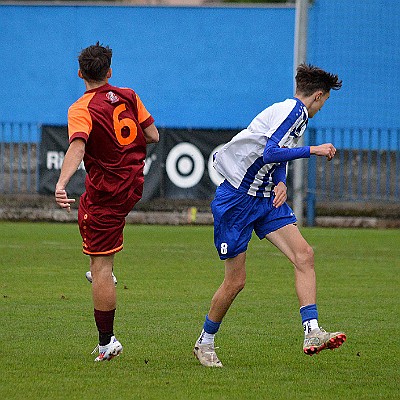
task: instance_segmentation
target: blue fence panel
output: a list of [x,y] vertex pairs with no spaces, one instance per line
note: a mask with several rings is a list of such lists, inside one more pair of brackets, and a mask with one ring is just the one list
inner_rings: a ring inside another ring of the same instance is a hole
[[[315,217],[315,211],[317,204],[338,204],[346,202],[367,203],[395,203],[400,201],[400,129],[385,129],[371,128],[367,129],[335,128],[310,128],[307,136],[309,144],[318,144],[326,142],[332,142],[338,150],[335,158],[330,163],[323,157],[311,157],[308,162],[305,186],[307,193],[307,225],[313,225]],[[39,183],[39,149],[40,127],[34,123],[0,123],[0,194],[38,193]]]
[[347,202],[394,203],[400,201],[400,129],[382,129],[374,128],[364,129],[310,128],[308,138],[308,144],[319,144],[330,142],[334,144],[337,149],[337,153],[334,159],[329,162],[323,157],[311,157],[308,163],[307,194],[307,223],[312,226],[315,216],[315,205],[324,202],[342,203]]
[[314,144],[328,143],[333,143],[337,149],[349,149],[372,150],[384,150],[395,151],[399,145],[396,133],[399,129],[385,128],[345,128],[335,127],[325,128],[327,127],[315,128],[314,124],[313,126],[315,130],[314,139],[315,140]]

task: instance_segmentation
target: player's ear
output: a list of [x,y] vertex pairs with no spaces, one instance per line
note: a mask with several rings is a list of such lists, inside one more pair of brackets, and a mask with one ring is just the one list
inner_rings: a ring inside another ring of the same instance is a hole
[[83,79],[83,77],[82,73],[80,69],[78,69],[78,77],[82,79]]
[[107,73],[107,77],[106,75],[107,78],[111,78],[112,74],[112,69],[110,68]]
[[322,90],[318,90],[320,91],[317,91],[314,93],[314,97],[315,101],[319,101],[323,95],[323,91]]

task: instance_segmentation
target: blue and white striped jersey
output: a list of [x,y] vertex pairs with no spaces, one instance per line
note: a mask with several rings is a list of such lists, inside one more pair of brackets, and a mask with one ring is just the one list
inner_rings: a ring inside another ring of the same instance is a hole
[[308,114],[306,106],[297,98],[291,98],[279,103],[274,104],[264,110],[254,118],[248,127],[237,134],[214,156],[214,168],[235,188],[250,195],[260,197],[270,197],[272,188],[280,181],[286,182],[286,162],[298,158],[306,158],[310,156],[310,146],[295,148],[299,139],[303,134],[306,128],[308,120]]

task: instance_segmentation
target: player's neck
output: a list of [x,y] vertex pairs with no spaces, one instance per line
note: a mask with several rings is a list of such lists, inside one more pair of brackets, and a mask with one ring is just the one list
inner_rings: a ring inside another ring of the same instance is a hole
[[95,89],[104,85],[108,83],[108,79],[105,79],[105,80],[97,82],[89,82],[85,80],[84,81],[86,89],[86,90],[90,90]]
[[294,97],[298,99],[305,105],[308,110],[313,102],[313,96],[309,96],[307,97],[298,93],[295,93]]

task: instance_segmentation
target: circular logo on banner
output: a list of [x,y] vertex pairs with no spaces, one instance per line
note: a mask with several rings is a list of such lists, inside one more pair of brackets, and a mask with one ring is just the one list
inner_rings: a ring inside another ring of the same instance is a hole
[[224,177],[214,169],[213,164],[213,158],[214,154],[220,150],[224,145],[225,144],[222,144],[214,148],[209,157],[208,162],[208,168],[209,176],[212,182],[217,186],[218,186],[224,181]]
[[204,172],[204,159],[202,154],[197,147],[192,144],[185,142],[186,143],[181,143],[175,146],[169,153],[166,160],[166,171],[169,178],[175,185],[181,188],[189,188],[198,184],[202,177]]

